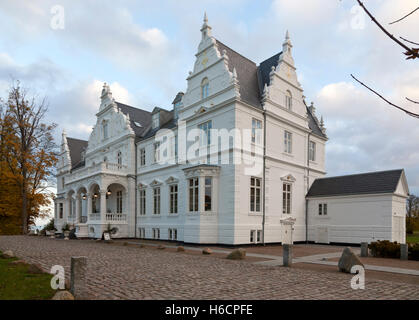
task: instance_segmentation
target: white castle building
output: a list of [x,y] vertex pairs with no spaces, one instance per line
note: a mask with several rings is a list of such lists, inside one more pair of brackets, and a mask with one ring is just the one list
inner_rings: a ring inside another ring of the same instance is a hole
[[355,243],[380,239],[404,242],[405,202],[408,192],[404,171],[400,170],[322,179],[325,175],[325,147],[327,138],[323,120],[319,121],[313,105],[306,106],[301,85],[298,81],[292,53],[293,48],[288,31],[281,52],[258,64],[246,58],[214,38],[205,16],[193,71],[188,74],[186,93],[178,92],[170,110],[157,107],[151,112],[132,107],[115,101],[108,85],[104,85],[96,123],[88,141],[69,138],[63,131],[60,158],[57,170],[57,196],[55,200],[55,223],[58,230],[66,223],[74,225],[78,237],[100,238],[109,225],[115,229],[114,237],[172,240],[189,243],[225,244],[274,243],[301,241]]

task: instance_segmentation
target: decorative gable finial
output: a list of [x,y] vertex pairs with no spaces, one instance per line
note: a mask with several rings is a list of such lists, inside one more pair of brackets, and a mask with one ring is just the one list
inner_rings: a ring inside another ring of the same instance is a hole
[[291,50],[293,46],[292,45],[290,38],[289,32],[288,30],[286,31],[285,40],[283,44],[283,53],[291,54]]
[[262,100],[265,101],[267,99],[269,99],[269,90],[267,84],[268,83],[265,83],[262,96]]
[[202,39],[205,39],[207,37],[211,37],[211,32],[212,28],[208,25],[208,19],[206,11],[204,14],[204,22],[202,27],[201,30],[202,35]]
[[326,130],[324,122],[323,116],[321,116],[320,125],[320,129],[321,129],[324,134]]
[[236,68],[233,68],[232,77],[232,83],[234,84],[235,88],[236,96],[239,97],[240,97],[240,89],[237,73]]
[[312,115],[315,116],[315,114],[316,108],[315,110],[314,104],[312,101],[309,107],[309,109]]

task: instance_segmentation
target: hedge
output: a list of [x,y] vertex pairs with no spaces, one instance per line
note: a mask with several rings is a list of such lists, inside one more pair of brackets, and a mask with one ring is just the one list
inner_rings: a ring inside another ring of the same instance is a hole
[[[371,251],[371,255],[375,257],[389,258],[393,258],[397,259],[400,258],[400,245],[396,242],[391,242],[387,240],[382,241],[378,240],[377,242],[373,242],[368,246]],[[409,260],[414,260],[419,261],[419,243],[409,243],[408,246],[409,256]]]

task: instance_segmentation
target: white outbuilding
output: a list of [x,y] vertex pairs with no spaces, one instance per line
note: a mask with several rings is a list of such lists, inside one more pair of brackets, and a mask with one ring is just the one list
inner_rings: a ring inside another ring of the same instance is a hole
[[404,170],[395,170],[316,179],[313,183],[307,195],[308,207],[308,239],[316,243],[345,243],[358,244],[362,242],[371,242],[379,240],[395,241],[399,243],[405,243],[406,239],[405,225],[406,219],[406,202],[409,192]]

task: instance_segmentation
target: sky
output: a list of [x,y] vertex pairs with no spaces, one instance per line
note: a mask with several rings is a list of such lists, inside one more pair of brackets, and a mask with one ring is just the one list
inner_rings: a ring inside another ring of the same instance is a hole
[[[186,90],[188,72],[192,69],[200,38],[203,16],[206,11],[215,37],[241,54],[258,63],[281,51],[286,29],[290,33],[298,76],[303,88],[307,103],[313,101],[318,115],[323,115],[329,139],[326,151],[326,169],[329,176],[401,168],[405,169],[411,193],[419,194],[419,121],[389,106],[350,78],[352,73],[394,102],[412,111],[419,112],[419,106],[406,101],[405,96],[419,101],[419,60],[404,60],[403,50],[382,33],[360,9],[355,0],[313,0],[307,1],[283,0],[230,0],[126,1],[92,0],[78,1],[56,0],[22,1],[0,0],[0,97],[6,98],[12,79],[20,80],[24,86],[40,97],[46,96],[49,104],[48,121],[58,123],[56,135],[59,142],[64,128],[69,137],[88,139],[99,105],[99,95],[104,82],[108,82],[117,101],[151,111],[156,106],[171,109],[171,103],[177,92]],[[419,42],[419,12],[396,24],[388,24],[418,7],[418,0],[365,0],[367,6],[392,34]]]

